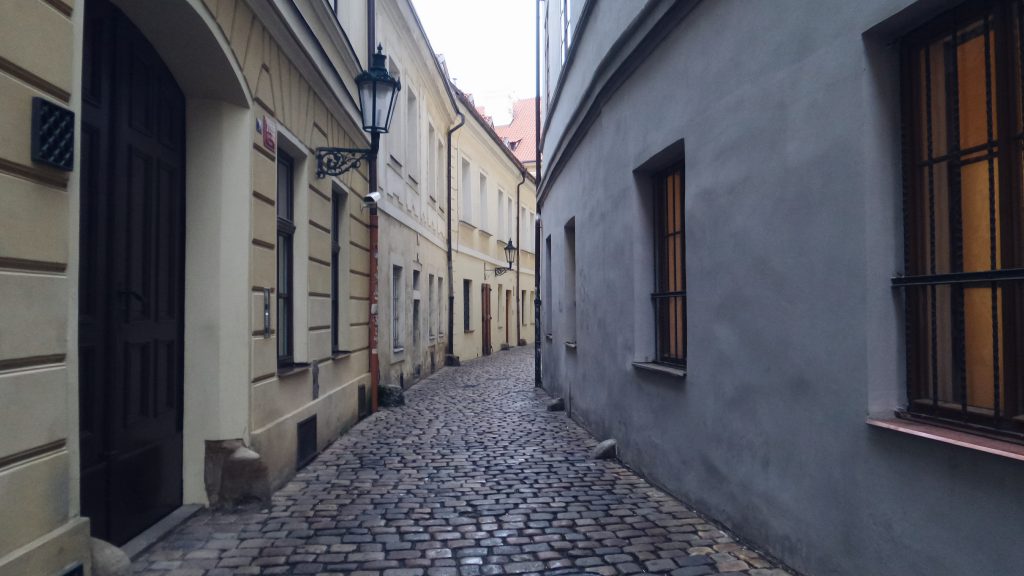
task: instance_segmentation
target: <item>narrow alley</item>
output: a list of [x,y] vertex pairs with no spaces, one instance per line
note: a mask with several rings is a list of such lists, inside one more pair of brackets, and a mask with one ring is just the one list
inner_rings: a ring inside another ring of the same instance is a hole
[[202,511],[134,561],[135,574],[170,576],[222,576],[248,574],[338,574],[391,576],[568,573],[624,574],[655,573],[682,576],[728,572],[762,576],[786,575],[732,537],[614,460],[590,460],[587,455],[597,442],[563,413],[546,411],[547,395],[533,387],[532,349],[522,347],[442,371],[406,392],[406,406],[378,412],[341,437],[274,496],[271,509],[234,512]]

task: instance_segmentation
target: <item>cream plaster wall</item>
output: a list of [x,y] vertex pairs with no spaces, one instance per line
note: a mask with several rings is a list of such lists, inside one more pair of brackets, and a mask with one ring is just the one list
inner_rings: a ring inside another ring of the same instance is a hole
[[77,363],[69,342],[77,342],[77,331],[68,318],[78,318],[73,288],[77,283],[77,270],[73,263],[77,233],[77,176],[34,163],[30,160],[31,98],[41,97],[77,112],[80,107],[76,86],[81,76],[79,60],[74,57],[81,44],[82,15],[73,1],[4,0],[0,10],[19,17],[0,20],[0,124],[0,205],[0,352],[0,515],[0,576],[56,572],[79,561],[89,568],[87,523],[78,517],[78,491]]
[[[458,103],[466,116],[466,124],[453,137],[453,224],[455,315],[454,353],[463,360],[479,357],[483,351],[481,286],[485,283],[491,286],[491,321],[490,340],[492,351],[499,351],[503,343],[515,347],[520,339],[528,343],[534,342],[534,321],[532,292],[534,288],[533,222],[515,218],[525,209],[527,214],[536,213],[535,183],[529,175],[523,182],[521,167],[496,140],[489,126],[469,110],[467,101],[461,97]],[[504,249],[509,236],[519,248],[518,255],[519,286],[517,291],[515,271],[496,276],[493,269],[508,266]],[[465,331],[464,280],[472,281],[469,310],[470,329]],[[487,211],[483,217],[480,213],[480,174],[486,175]],[[508,337],[506,341],[505,290],[511,290]],[[465,194],[470,195],[472,214],[463,211]],[[508,208],[510,199],[515,212],[509,225]],[[527,292],[527,307],[522,307],[522,290]],[[505,206],[499,210],[499,190]],[[468,161],[468,177],[462,172]],[[518,206],[516,200],[517,186],[519,191]]]
[[[444,135],[457,119],[445,79],[438,69],[432,49],[416,18],[413,7],[407,0],[378,1],[378,38],[388,56],[390,69],[399,73],[402,86],[389,134],[383,136],[379,165],[381,200],[379,204],[380,222],[379,307],[381,384],[410,384],[444,365],[447,318],[441,314],[447,306],[447,288],[442,296],[438,291],[438,279],[447,282],[446,239]],[[395,265],[403,267],[401,292],[398,299],[400,310],[400,346],[396,349],[394,335],[393,269]],[[419,333],[414,335],[414,302],[419,299]],[[419,272],[419,290],[413,290],[414,272]],[[430,316],[434,318],[435,332],[432,340],[429,328]],[[430,277],[434,279],[434,301],[430,300]]]
[[[276,374],[275,343],[252,338],[255,321],[262,322],[262,304],[254,289],[273,285],[275,275],[273,207],[274,156],[259,147],[254,119],[268,115],[291,133],[306,151],[321,145],[359,146],[366,139],[352,118],[355,107],[348,87],[360,60],[353,54],[338,59],[341,72],[333,83],[326,82],[280,21],[265,23],[253,8],[262,2],[185,0],[146,4],[115,0],[158,50],[187,96],[187,171],[185,440],[184,501],[206,502],[203,480],[204,441],[239,437],[265,446],[275,480],[282,481],[294,470],[294,421],[314,411],[320,415],[320,446],[356,420],[357,386],[367,384],[366,320],[369,259],[365,252],[366,222],[352,215],[351,300],[342,304],[353,323],[345,337],[354,350],[346,357],[321,359],[320,398],[306,398],[254,431],[254,421],[267,404],[287,404],[295,390],[279,391],[258,406],[252,401],[254,373]],[[77,405],[78,163],[71,175],[30,162],[29,151],[31,97],[39,96],[69,107],[79,115],[83,5],[69,0],[2,0],[3,13],[17,17],[0,19],[0,130],[11,136],[0,142],[0,293],[0,427],[17,434],[0,433],[0,575],[55,574],[74,562],[88,563],[88,520],[80,517]],[[329,222],[329,200],[314,196],[307,208],[310,224]],[[365,193],[365,172],[352,172],[336,183],[358,197]],[[321,26],[321,41],[350,49],[334,19]],[[307,226],[309,254],[323,256],[323,232]],[[316,318],[330,313],[309,295],[310,327],[330,324]],[[323,329],[309,333],[310,355],[321,355]],[[328,284],[323,273],[309,272],[310,291]],[[317,10],[322,3],[309,0],[302,9]]]

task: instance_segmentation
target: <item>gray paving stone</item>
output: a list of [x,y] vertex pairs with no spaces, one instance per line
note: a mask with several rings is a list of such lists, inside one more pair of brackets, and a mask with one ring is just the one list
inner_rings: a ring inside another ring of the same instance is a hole
[[274,495],[269,508],[198,513],[134,561],[133,574],[208,576],[290,574],[373,576],[466,576],[529,575],[573,568],[606,575],[652,573],[693,576],[730,571],[772,576],[788,574],[757,553],[738,544],[728,532],[654,487],[617,462],[587,459],[597,441],[563,414],[545,410],[550,398],[533,386],[532,348],[522,347],[441,371],[406,391],[406,405],[374,414],[343,435]]

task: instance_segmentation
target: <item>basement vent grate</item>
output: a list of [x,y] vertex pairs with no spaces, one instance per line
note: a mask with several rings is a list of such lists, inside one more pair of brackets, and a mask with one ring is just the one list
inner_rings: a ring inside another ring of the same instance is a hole
[[317,417],[314,415],[297,424],[297,469],[301,469],[314,459],[317,453]]
[[358,388],[358,418],[362,419],[369,415],[370,408],[365,385],[360,385]]

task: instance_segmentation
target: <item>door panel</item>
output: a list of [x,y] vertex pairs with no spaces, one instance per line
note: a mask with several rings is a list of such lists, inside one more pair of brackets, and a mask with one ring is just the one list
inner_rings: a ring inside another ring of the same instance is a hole
[[[82,289],[102,308],[102,330],[93,330],[80,344],[90,355],[88,386],[82,388],[82,405],[103,416],[101,431],[93,423],[90,437],[101,436],[102,449],[83,459],[83,475],[92,474],[88,482],[83,479],[83,509],[105,521],[94,524],[94,535],[120,545],[181,505],[182,473],[182,327],[184,264],[184,97],[155,51],[125,16],[101,0],[87,3],[86,38],[102,29],[110,50],[86,50],[83,76],[94,78],[104,96],[83,109],[83,125],[99,136],[90,139],[88,160],[83,149],[83,173],[96,174],[93,193],[105,200],[93,210],[82,213],[83,253],[86,229],[93,235],[102,221],[103,238],[89,238],[90,261],[83,257]],[[82,316],[83,334],[89,318]]]
[[490,355],[492,351],[491,342],[491,322],[492,318],[491,313],[491,286],[484,283],[481,287],[481,312],[482,324],[481,328],[482,332],[482,355]]

